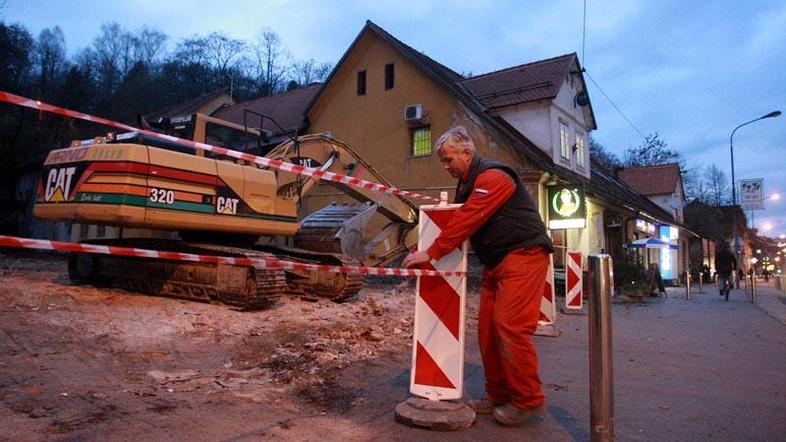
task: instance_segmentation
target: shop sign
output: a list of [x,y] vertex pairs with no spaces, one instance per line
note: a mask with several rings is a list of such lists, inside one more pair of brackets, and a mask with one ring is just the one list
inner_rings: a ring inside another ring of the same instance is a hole
[[[670,249],[660,249],[660,262],[659,266],[662,279],[667,280],[674,279],[674,267],[677,261],[677,251]],[[678,228],[673,226],[665,225],[661,225],[659,228],[659,239],[671,243],[676,243],[678,239]]]
[[586,228],[586,204],[583,189],[565,186],[549,186],[548,202],[549,216],[548,229]]
[[636,218],[635,222],[636,230],[644,233],[650,236],[656,235],[656,225],[653,223],[645,220],[641,218]]

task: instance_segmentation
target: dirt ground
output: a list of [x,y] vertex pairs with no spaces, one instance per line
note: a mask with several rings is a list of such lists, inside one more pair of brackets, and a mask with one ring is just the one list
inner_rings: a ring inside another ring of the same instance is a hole
[[[0,418],[4,423],[0,435],[1,440],[117,440],[122,439],[249,440],[268,437],[295,440],[323,439],[317,425],[298,425],[298,418],[330,421],[334,431],[353,427],[351,422],[340,423],[350,415],[362,417],[365,405],[374,400],[374,391],[365,387],[373,370],[408,370],[414,311],[412,289],[398,290],[395,281],[375,281],[356,298],[343,304],[304,301],[285,297],[270,309],[242,313],[221,305],[147,296],[119,290],[76,285],[69,281],[64,256],[0,251]],[[402,401],[407,395],[408,377],[400,384]]]

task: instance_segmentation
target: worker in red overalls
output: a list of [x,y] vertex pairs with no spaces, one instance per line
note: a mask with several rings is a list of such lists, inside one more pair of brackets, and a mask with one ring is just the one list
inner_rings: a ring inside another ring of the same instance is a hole
[[486,399],[468,403],[479,414],[491,414],[503,425],[518,425],[526,423],[532,415],[542,408],[545,400],[539,375],[536,350],[531,338],[537,327],[541,299],[553,246],[536,207],[516,172],[504,164],[479,157],[465,128],[458,126],[445,132],[434,145],[444,169],[458,180],[454,202],[463,204],[428,250],[409,253],[402,265],[409,267],[439,259],[458,247],[468,238],[477,256],[484,266],[478,325],[478,336],[486,380]]

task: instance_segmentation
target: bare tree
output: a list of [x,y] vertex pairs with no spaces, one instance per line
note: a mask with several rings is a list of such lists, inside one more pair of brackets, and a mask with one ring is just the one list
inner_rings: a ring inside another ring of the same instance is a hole
[[647,166],[674,163],[680,163],[681,169],[685,169],[684,164],[684,160],[678,152],[668,146],[668,144],[656,133],[647,136],[643,142],[638,146],[628,148],[625,160],[625,167],[630,167]]
[[134,54],[134,59],[145,63],[148,67],[152,67],[157,59],[163,54],[168,36],[165,34],[155,29],[151,29],[145,26],[133,36]]
[[591,159],[596,161],[611,171],[617,168],[622,167],[622,163],[615,154],[607,150],[591,136],[589,136],[589,150]]
[[713,163],[705,172],[705,179],[707,190],[709,194],[709,199],[714,205],[719,206],[727,202],[730,191],[728,181],[724,172]]
[[33,61],[30,55],[34,47],[34,40],[28,31],[20,25],[6,25],[0,21],[0,60],[4,60],[0,65],[0,86],[4,89],[14,91],[18,93],[23,91],[23,86],[31,74],[33,65]]
[[324,80],[330,72],[332,65],[328,63],[320,63],[312,58],[306,61],[295,62],[292,66],[292,78],[299,86],[304,86],[314,82],[320,82]]
[[185,39],[178,43],[174,53],[171,57],[173,61],[183,65],[194,64],[206,64],[207,62],[205,47],[206,46],[204,37],[195,35],[193,37]]
[[218,74],[223,77],[227,75],[231,69],[236,67],[246,49],[246,43],[238,39],[233,39],[223,33],[213,32],[203,39],[204,49],[204,55],[206,60],[210,66],[216,69]]
[[264,29],[259,34],[256,42],[253,48],[254,55],[257,63],[257,79],[261,95],[272,95],[279,91],[283,88],[288,71],[290,70],[291,58],[290,54],[285,50],[278,34],[269,29]]
[[699,176],[698,179],[693,180],[690,185],[686,184],[685,187],[686,196],[686,200],[692,200],[696,199],[706,204],[712,204],[712,200],[709,189],[706,183],[703,179],[703,177]]
[[41,31],[35,45],[34,55],[37,71],[39,91],[45,99],[49,99],[58,83],[62,78],[67,67],[68,62],[66,56],[65,40],[63,32],[60,27],[56,26],[51,29],[47,28]]
[[121,28],[119,24],[113,22],[103,24],[99,34],[93,41],[93,53],[96,58],[98,80],[99,80],[102,90],[109,92],[113,92],[121,80],[123,75],[130,69],[131,65],[130,55],[131,51],[130,35]]

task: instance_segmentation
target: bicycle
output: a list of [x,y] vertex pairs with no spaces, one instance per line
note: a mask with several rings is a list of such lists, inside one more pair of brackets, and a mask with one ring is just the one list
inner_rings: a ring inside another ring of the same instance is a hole
[[728,302],[730,291],[733,286],[730,275],[718,275],[718,284],[721,297],[724,296],[726,302]]

